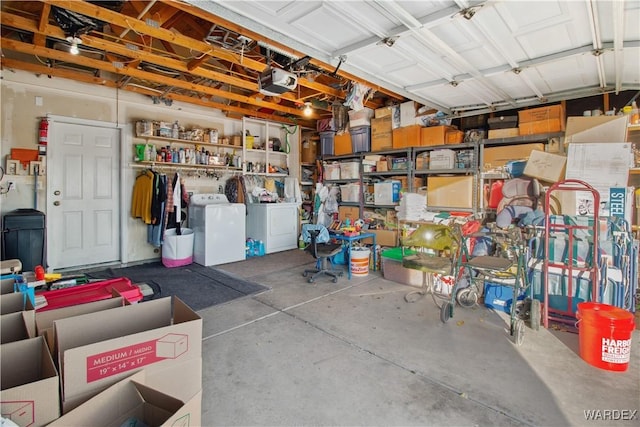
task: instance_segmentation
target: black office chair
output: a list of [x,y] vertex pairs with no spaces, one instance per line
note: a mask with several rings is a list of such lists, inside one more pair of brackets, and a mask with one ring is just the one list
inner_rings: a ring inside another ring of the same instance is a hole
[[[330,258],[342,251],[342,247],[341,243],[329,243],[329,233],[325,226],[318,224],[304,224],[302,230],[302,235],[303,241],[308,244],[305,249],[308,252],[317,260],[315,269],[307,269],[302,274],[304,278],[311,274],[307,282],[313,283],[316,278],[321,275],[327,275],[332,277],[333,283],[337,283],[338,277],[342,276],[343,272],[333,268],[333,264]],[[331,262],[331,268],[328,267]]]

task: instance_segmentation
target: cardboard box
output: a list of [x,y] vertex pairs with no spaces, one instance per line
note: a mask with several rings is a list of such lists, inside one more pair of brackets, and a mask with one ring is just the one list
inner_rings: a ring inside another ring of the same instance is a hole
[[464,138],[464,132],[457,130],[451,130],[446,133],[445,144],[459,144],[463,142]]
[[554,105],[520,110],[518,112],[518,122],[520,126],[523,123],[533,122],[554,119],[564,122],[565,120],[565,114],[563,104]]
[[123,297],[119,296],[110,299],[100,300],[83,304],[69,306],[43,312],[37,311],[35,315],[35,331],[36,335],[44,337],[48,345],[55,362],[57,363],[57,349],[55,345],[54,331],[53,329],[54,321],[61,319],[68,318],[84,314],[91,313],[118,307],[125,305],[126,301]]
[[315,161],[318,156],[318,141],[312,138],[307,138],[302,141],[301,148],[301,162],[306,163],[311,163],[315,162]]
[[388,165],[388,161],[386,160],[381,160],[376,162],[376,171],[379,172],[384,172],[389,170]]
[[[393,176],[389,178],[391,179],[400,181],[401,185],[401,190],[405,191],[409,191],[409,182],[407,176]],[[414,177],[411,182],[412,186],[412,192],[414,192],[423,185],[424,181],[424,177]]]
[[385,246],[394,247],[398,245],[398,234],[397,230],[367,230],[376,235],[376,244],[381,246]]
[[371,147],[371,151],[379,151],[391,149],[393,148],[393,135],[392,131],[388,131],[390,132],[384,133],[372,134]]
[[504,166],[508,162],[512,160],[524,160],[528,159],[530,154],[533,150],[544,151],[544,144],[540,143],[533,143],[529,144],[506,145],[494,147],[487,147],[483,149],[483,171],[487,171],[496,168]]
[[383,107],[375,109],[374,114],[375,119],[378,119],[392,116],[392,108],[390,107]]
[[64,413],[143,367],[147,371],[150,385],[183,400],[189,399],[201,389],[202,318],[177,297],[167,297],[136,304],[81,315],[54,321],[54,332],[62,384],[62,400]]
[[371,120],[371,127],[372,135],[380,133],[388,133],[392,131],[392,118],[389,114],[388,116],[380,118],[375,118]]
[[392,134],[392,146],[394,149],[399,148],[413,147],[417,147],[422,145],[421,138],[421,129],[424,129],[419,125],[410,125],[410,126],[393,129]]
[[20,426],[42,426],[47,425],[60,416],[59,397],[59,376],[45,341],[41,336],[33,338],[0,345],[1,383],[0,403],[2,416],[9,419]]
[[21,311],[19,312],[11,313],[0,316],[0,344],[3,344],[16,341],[32,338],[36,336],[35,320],[33,311]]
[[14,288],[15,280],[12,276],[7,278],[1,279],[0,284],[0,295],[8,294],[14,292]]
[[349,132],[345,132],[342,134],[336,134],[334,138],[334,154],[337,155],[352,154],[352,148],[351,135]]
[[473,208],[473,186],[474,178],[471,176],[431,176],[427,178],[427,207]]
[[488,130],[488,139],[492,139],[507,138],[516,137],[520,135],[519,128],[515,128],[493,129]]
[[623,142],[627,140],[627,132],[628,116],[595,116],[591,117],[568,117],[565,134],[565,143],[590,143],[613,142]]
[[563,131],[565,127],[565,123],[564,119],[559,119],[554,118],[550,119],[538,121],[519,123],[519,135],[530,135],[548,133],[559,132]]
[[535,178],[539,180],[553,183],[564,179],[565,175],[565,170],[567,158],[564,156],[542,151],[532,151],[524,169],[524,175]]
[[415,161],[415,169],[418,170],[424,170],[428,169],[429,163],[429,157],[428,153],[427,153],[416,156]]
[[50,426],[81,426],[112,427],[130,425],[126,420],[137,419],[142,425],[151,426],[201,426],[201,409],[202,392],[200,391],[191,398],[185,401],[175,398],[168,393],[164,393],[146,384],[148,373],[141,371],[132,376],[120,381],[50,424]]
[[444,145],[446,142],[446,138],[447,132],[457,130],[455,126],[433,126],[421,128],[421,145],[425,146]]
[[20,292],[14,292],[12,293],[4,294],[0,295],[0,315],[24,311],[34,310],[33,306],[30,299]]
[[360,219],[359,208],[354,206],[339,206],[338,211],[338,219],[343,222],[348,218],[352,224],[355,220]]

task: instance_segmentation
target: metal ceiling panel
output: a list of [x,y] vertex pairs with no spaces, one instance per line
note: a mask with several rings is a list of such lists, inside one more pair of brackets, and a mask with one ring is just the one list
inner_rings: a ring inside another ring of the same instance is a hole
[[607,92],[640,88],[640,25],[640,1],[571,0],[407,1],[379,0],[329,1],[257,1],[191,0],[193,4],[241,24],[249,29],[318,59],[337,66],[365,80],[447,113],[463,115],[476,114],[481,110],[493,111],[538,104],[547,101],[593,95],[594,91]]

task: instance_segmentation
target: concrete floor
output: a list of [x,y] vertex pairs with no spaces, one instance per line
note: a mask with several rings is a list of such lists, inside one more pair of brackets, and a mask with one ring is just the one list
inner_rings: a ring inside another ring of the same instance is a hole
[[[203,426],[290,425],[435,425],[439,426],[536,425],[544,426],[589,425],[639,425],[640,393],[640,334],[635,330],[632,340],[632,360],[626,372],[611,372],[590,366],[578,356],[578,335],[555,330],[526,331],[523,346],[514,346],[507,330],[508,318],[482,307],[467,309],[456,307],[453,318],[444,325],[439,319],[439,310],[429,296],[414,303],[406,303],[403,295],[414,289],[384,279],[378,271],[350,280],[343,276],[336,285],[324,276],[311,285],[300,275],[305,266],[311,267],[314,261],[305,252],[294,250],[256,260],[223,265],[218,268],[269,286],[272,290],[199,311],[204,320],[203,365]],[[587,421],[584,411],[599,410],[600,421]]]

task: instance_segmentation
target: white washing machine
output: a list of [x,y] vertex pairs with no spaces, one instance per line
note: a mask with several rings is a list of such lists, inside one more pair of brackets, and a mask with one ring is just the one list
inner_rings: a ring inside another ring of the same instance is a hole
[[246,220],[246,208],[244,204],[238,203],[230,203],[224,194],[195,194],[190,197],[189,214],[189,226],[194,230],[194,262],[204,266],[209,266],[238,261],[245,260]]
[[260,240],[264,242],[265,248],[265,253],[271,253],[296,248],[298,244],[298,237],[297,233],[298,221],[298,204],[294,203],[253,203],[247,205],[248,212],[247,219],[247,236],[255,240]]

